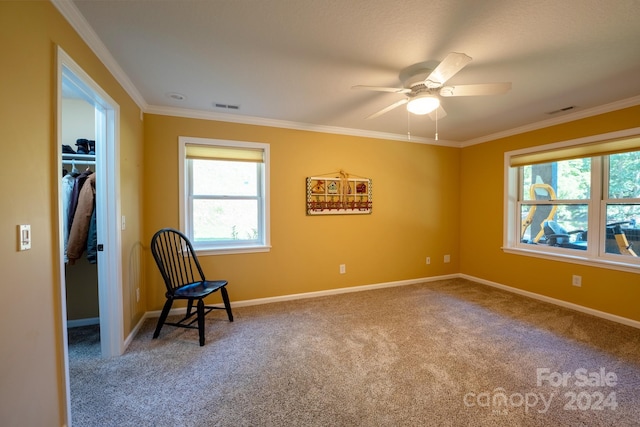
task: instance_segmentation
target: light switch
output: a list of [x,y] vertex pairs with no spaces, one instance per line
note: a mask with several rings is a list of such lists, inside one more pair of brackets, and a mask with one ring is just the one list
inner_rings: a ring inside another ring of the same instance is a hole
[[18,247],[19,251],[23,251],[27,250],[31,248],[31,230],[30,225],[18,225]]

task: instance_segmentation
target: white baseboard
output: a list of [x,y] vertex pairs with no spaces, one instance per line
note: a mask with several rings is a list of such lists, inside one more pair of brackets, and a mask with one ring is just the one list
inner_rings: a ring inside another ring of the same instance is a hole
[[[497,288],[524,296],[581,312],[640,329],[640,322],[638,321],[615,315],[539,294],[464,274],[452,274],[446,275],[367,285],[295,294],[231,302],[232,307],[241,307],[319,297],[371,290],[409,285],[455,278],[463,278],[481,284]],[[146,319],[160,317],[161,309],[145,313],[129,335],[125,341],[125,349],[134,338]],[[186,307],[171,309],[169,315],[183,315],[186,311]]]
[[563,307],[598,317],[625,325],[640,329],[640,321],[638,321],[620,316],[597,310],[543,295],[486,280],[464,274],[459,274],[458,277],[489,286],[497,288],[510,292]]
[[93,318],[88,318],[71,320],[67,320],[67,328],[71,328],[91,325],[95,325],[100,323],[100,321],[99,317],[95,317]]
[[146,311],[127,337],[124,342],[124,351],[125,349],[125,352],[129,345],[136,336],[141,328],[145,320],[150,317]]
[[[446,275],[407,280],[390,282],[369,285],[365,285],[311,292],[285,295],[280,296],[230,302],[232,307],[241,307],[266,304],[280,302],[320,297],[355,292],[365,291],[393,287],[404,286],[414,284],[457,278],[459,274]],[[156,310],[145,313],[145,318],[160,317],[161,310]],[[170,311],[170,315],[185,314],[186,308],[177,308]]]
[[403,286],[415,284],[442,280],[454,278],[458,277],[457,273],[452,275],[447,275],[391,282],[342,288],[311,292],[286,295],[282,296],[256,299],[240,301],[231,305],[239,307],[257,305],[279,302],[289,301],[301,299],[312,298],[355,292],[365,291],[393,287]]

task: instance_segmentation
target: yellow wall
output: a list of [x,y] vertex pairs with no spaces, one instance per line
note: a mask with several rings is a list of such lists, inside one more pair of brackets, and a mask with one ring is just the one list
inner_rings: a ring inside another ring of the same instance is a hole
[[[58,12],[51,3],[42,1],[14,2],[0,1],[0,43],[2,47],[3,65],[0,69],[2,92],[0,99],[0,136],[3,152],[0,158],[2,208],[0,214],[0,285],[4,296],[0,303],[0,426],[43,426],[62,425],[65,421],[64,388],[62,362],[62,336],[60,304],[58,221],[58,183],[60,179],[60,166],[57,162],[56,117],[56,45],[61,46],[121,107],[121,187],[122,211],[128,215],[128,229],[122,234],[123,252],[123,274],[125,306],[125,337],[144,311],[144,306],[131,304],[129,297],[130,284],[133,280],[129,263],[131,253],[141,238],[142,150],[142,123],[139,118],[139,109]],[[33,240],[31,250],[17,252],[17,224],[31,224]]]
[[[459,149],[376,139],[154,115],[145,115],[145,207],[144,228],[147,245],[153,233],[164,226],[179,227],[178,186],[178,136],[186,136],[238,140],[269,143],[271,152],[271,252],[263,253],[208,256],[201,258],[205,271],[228,280],[230,296],[235,301],[419,278],[454,273],[459,270],[458,226],[459,204]],[[369,215],[308,216],[305,212],[305,177],[340,171],[373,179],[373,213]],[[164,284],[148,255],[147,298],[149,310],[160,310],[164,301]],[[347,274],[339,275],[339,264],[346,264]],[[443,254],[451,254],[451,263],[443,264]],[[431,256],[433,264],[426,266],[425,256]]]
[[[640,278],[638,274],[504,253],[501,249],[503,234],[503,216],[504,152],[512,150],[636,127],[640,126],[640,106],[622,110],[464,148],[461,157],[461,206],[463,214],[461,220],[461,273],[536,293],[627,318],[640,321]],[[582,288],[571,287],[571,278],[574,274],[582,276]]]
[[[0,72],[3,91],[0,100],[0,140],[5,151],[0,158],[2,208],[0,212],[0,258],[1,286],[6,297],[0,303],[0,426],[48,426],[65,424],[64,387],[62,364],[57,196],[60,167],[57,163],[56,116],[56,46],[60,46],[120,105],[120,191],[122,214],[127,217],[127,228],[122,234],[124,333],[126,337],[145,311],[159,310],[164,302],[162,283],[147,249],[153,231],[166,226],[178,227],[178,135],[262,142],[271,144],[271,216],[272,250],[268,253],[210,256],[203,258],[204,269],[230,281],[230,295],[234,301],[459,273],[463,273],[630,318],[640,321],[638,275],[597,268],[504,254],[500,249],[502,241],[503,151],[639,126],[640,107],[461,149],[211,121],[149,115],[141,123],[138,107],[49,2],[0,2],[0,42],[5,63]],[[341,170],[372,179],[374,207],[372,215],[307,217],[304,210],[305,177]],[[24,253],[16,250],[16,225],[28,223],[32,225],[33,247]],[[569,286],[571,274],[583,275],[582,289]],[[338,264],[347,264],[347,275],[338,274]],[[141,287],[142,302],[135,302],[135,288]],[[444,254],[451,254],[451,264],[441,262]],[[425,256],[430,256],[433,264],[426,266]]]

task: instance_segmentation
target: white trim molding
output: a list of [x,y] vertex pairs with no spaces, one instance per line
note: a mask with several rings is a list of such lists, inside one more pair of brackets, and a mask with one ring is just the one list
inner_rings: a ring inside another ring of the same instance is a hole
[[72,0],[50,0],[62,15],[110,72],[143,112],[147,107],[147,103],[121,67],[76,6]]
[[558,299],[513,287],[464,274],[460,274],[459,277],[475,282],[524,296],[530,298],[545,302],[601,318],[629,326],[640,329],[640,321],[635,320],[612,314]]
[[71,328],[78,327],[93,325],[99,325],[100,321],[100,317],[95,317],[91,318],[85,318],[81,319],[69,320],[67,322],[67,328]]
[[558,117],[552,118],[504,131],[465,141],[460,144],[461,148],[483,143],[524,133],[566,123],[589,117],[640,105],[640,96],[637,96],[625,99],[600,106],[578,111]]
[[[489,286],[527,297],[598,317],[618,323],[640,329],[640,321],[634,320],[554,298],[494,282],[464,274],[452,274],[447,275],[400,281],[335,289],[305,293],[294,294],[272,297],[232,302],[232,307],[241,307],[289,301],[349,293],[416,284],[456,278],[461,278],[484,285]],[[146,312],[143,319],[150,318],[159,317],[161,310]],[[186,308],[177,308],[171,310],[170,315],[185,314]]]
[[431,138],[415,137],[408,139],[406,135],[339,127],[296,122],[283,120],[265,118],[202,110],[197,110],[184,108],[150,105],[145,109],[145,113],[159,115],[226,122],[287,129],[343,135],[370,138],[443,146],[450,147],[458,147],[459,143],[455,141],[437,140]]
[[640,105],[640,96],[624,99],[600,106],[582,110],[504,131],[464,141],[436,140],[432,138],[416,137],[409,139],[406,135],[302,123],[248,116],[220,113],[208,111],[184,109],[152,105],[148,104],[82,14],[71,0],[50,0],[53,4],[117,80],[140,108],[144,113],[246,124],[250,124],[280,128],[381,139],[461,148],[556,125],[629,107]]
[[[543,295],[464,274],[450,274],[445,275],[367,285],[358,286],[295,294],[239,301],[230,303],[234,308],[282,302],[341,294],[417,284],[457,278],[462,278],[483,285],[489,286],[530,298],[591,315],[625,325],[640,329],[640,321],[635,320],[597,310]],[[141,328],[145,320],[160,317],[161,309],[145,313],[125,341],[125,349],[135,337]],[[186,314],[186,307],[172,309],[168,315],[182,315]]]
[[[292,294],[279,296],[239,301],[231,303],[232,307],[242,307],[266,304],[320,297],[349,293],[410,285],[436,281],[449,279],[458,278],[459,274],[446,275],[398,281],[367,285],[332,289],[320,291]],[[186,308],[177,308],[170,311],[170,315],[177,315],[186,313]],[[158,310],[145,313],[146,318],[159,317],[161,310]]]

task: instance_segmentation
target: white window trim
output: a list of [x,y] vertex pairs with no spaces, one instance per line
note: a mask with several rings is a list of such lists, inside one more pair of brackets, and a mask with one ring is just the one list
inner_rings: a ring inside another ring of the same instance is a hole
[[263,151],[264,155],[264,178],[262,181],[262,192],[264,199],[264,209],[263,216],[264,244],[247,244],[211,247],[193,247],[199,255],[216,255],[246,253],[269,252],[271,248],[270,238],[270,144],[253,142],[224,140],[205,138],[179,136],[178,152],[179,194],[179,214],[180,228],[183,232],[187,233],[187,215],[186,208],[188,201],[188,183],[185,178],[186,166],[186,144],[223,146],[259,149]]
[[[507,253],[591,266],[595,266],[640,274],[640,264],[625,262],[617,256],[598,255],[600,243],[604,237],[604,229],[592,234],[594,238],[593,242],[585,252],[565,248],[545,247],[539,250],[533,245],[521,243],[517,209],[518,199],[518,179],[516,167],[510,167],[510,157],[541,151],[555,150],[576,145],[592,143],[615,138],[631,137],[640,133],[640,127],[630,129],[580,138],[517,150],[509,151],[504,153],[504,200],[503,243],[502,250]],[[599,204],[597,209],[589,209],[589,224],[602,223],[606,215],[603,205],[604,199],[594,202]],[[601,189],[603,183],[594,181],[592,173],[592,193]],[[590,200],[590,207],[595,203]],[[593,221],[596,217],[598,221]]]

